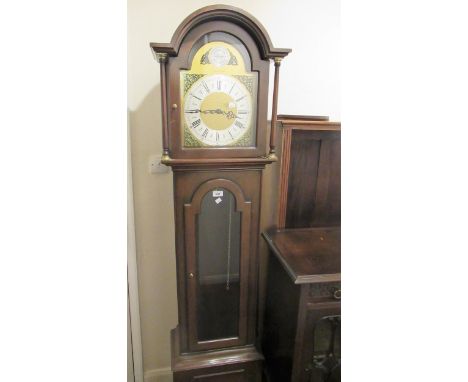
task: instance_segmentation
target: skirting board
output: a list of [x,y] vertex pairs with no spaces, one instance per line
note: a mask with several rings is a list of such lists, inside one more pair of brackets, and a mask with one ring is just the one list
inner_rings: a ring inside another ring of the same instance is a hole
[[144,374],[144,382],[173,382],[173,376],[172,372],[170,368],[161,368],[159,369],[155,369],[147,371]]

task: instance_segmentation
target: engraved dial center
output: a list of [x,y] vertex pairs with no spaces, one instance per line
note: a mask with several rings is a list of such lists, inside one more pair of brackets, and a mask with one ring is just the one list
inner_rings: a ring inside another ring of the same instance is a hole
[[222,130],[226,129],[232,125],[237,115],[237,107],[232,97],[224,92],[213,92],[206,96],[201,103],[200,108],[200,113],[201,119],[205,125],[214,130]]

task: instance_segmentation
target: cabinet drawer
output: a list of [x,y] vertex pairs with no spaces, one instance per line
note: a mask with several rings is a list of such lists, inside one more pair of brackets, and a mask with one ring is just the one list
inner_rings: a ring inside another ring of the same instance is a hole
[[309,301],[317,300],[321,300],[340,301],[341,299],[341,283],[336,282],[334,283],[326,283],[310,284],[309,286],[308,297]]

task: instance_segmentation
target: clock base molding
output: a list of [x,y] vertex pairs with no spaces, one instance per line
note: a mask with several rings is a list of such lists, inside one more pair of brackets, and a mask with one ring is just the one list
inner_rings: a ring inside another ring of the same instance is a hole
[[174,382],[205,381],[214,382],[231,381],[239,381],[260,382],[262,378],[263,355],[252,345],[243,346],[239,347],[212,351],[204,351],[187,354],[181,354],[179,346],[180,341],[179,336],[179,328],[177,327],[171,331],[171,345],[172,355],[171,366],[173,373]]

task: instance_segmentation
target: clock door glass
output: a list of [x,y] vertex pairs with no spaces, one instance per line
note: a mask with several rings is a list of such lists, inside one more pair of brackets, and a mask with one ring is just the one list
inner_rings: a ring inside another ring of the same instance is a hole
[[211,146],[232,147],[251,147],[255,145],[256,135],[257,73],[249,71],[251,65],[249,56],[245,48],[240,41],[227,34],[216,32],[206,36],[194,45],[191,56],[191,70],[182,70],[180,76],[182,105],[181,120],[183,127],[183,147],[190,148]]
[[197,321],[198,341],[205,341],[224,338],[230,338],[239,336],[240,274],[240,223],[241,213],[235,211],[235,197],[226,189],[218,188],[207,193],[202,200],[201,209],[197,221],[197,265],[198,269],[197,304]]
[[311,372],[320,375],[327,374],[330,376],[330,380],[340,380],[341,370],[341,316],[337,315],[324,317],[317,322],[313,330],[314,335],[313,340],[313,352],[310,364],[312,365]]

